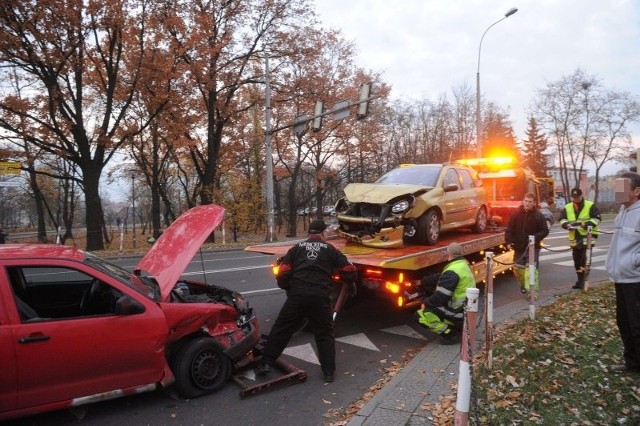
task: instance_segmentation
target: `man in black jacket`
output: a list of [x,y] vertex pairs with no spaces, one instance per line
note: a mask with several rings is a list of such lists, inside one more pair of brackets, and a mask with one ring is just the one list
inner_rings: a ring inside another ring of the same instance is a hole
[[354,286],[356,277],[356,269],[339,250],[324,240],[325,223],[319,219],[309,225],[309,238],[293,246],[282,259],[278,275],[278,286],[287,291],[287,298],[272,328],[262,355],[262,363],[258,369],[258,374],[266,374],[275,361],[282,353],[294,333],[306,316],[314,333],[320,362],[325,382],[333,382],[335,369],[335,343],[333,313],[330,297],[332,275],[338,272],[346,285]]
[[531,281],[527,275],[526,265],[529,257],[528,247],[530,234],[535,237],[535,260],[536,272],[533,280],[535,287],[535,295],[537,299],[539,289],[538,270],[540,249],[542,240],[548,235],[549,231],[544,215],[536,208],[536,202],[535,195],[530,192],[525,194],[523,201],[523,205],[519,207],[517,211],[511,215],[506,233],[506,242],[514,248],[514,262],[516,265],[514,272],[522,293],[527,293]]

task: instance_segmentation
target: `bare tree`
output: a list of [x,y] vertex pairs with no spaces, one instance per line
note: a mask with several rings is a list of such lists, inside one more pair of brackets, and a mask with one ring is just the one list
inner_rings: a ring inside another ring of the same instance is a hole
[[599,179],[602,168],[608,161],[620,157],[627,157],[632,149],[632,140],[628,125],[640,121],[640,103],[638,97],[625,92],[607,91],[604,95],[604,103],[599,111],[597,124],[598,128],[594,138],[592,149],[587,150],[586,155],[595,165],[595,194],[594,199],[598,200],[599,188]]
[[595,201],[597,201],[599,172],[603,165],[614,158],[620,150],[628,149],[630,141],[627,128],[629,123],[638,120],[638,101],[629,95],[617,93],[606,88],[599,79],[579,69],[572,74],[550,83],[543,89],[538,90],[532,109],[533,114],[541,125],[548,133],[558,155],[564,192],[568,194],[568,189],[579,184],[581,175],[588,161],[594,162],[596,169],[596,184]]

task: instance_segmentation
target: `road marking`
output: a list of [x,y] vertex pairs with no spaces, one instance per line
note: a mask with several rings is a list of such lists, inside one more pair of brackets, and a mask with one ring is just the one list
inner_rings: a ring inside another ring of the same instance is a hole
[[[562,247],[553,247],[554,252],[546,251],[541,252],[540,257],[540,261],[542,261],[565,258],[572,256],[572,252],[568,246]],[[592,253],[604,252],[608,252],[608,246],[604,247],[594,247]],[[561,253],[554,253],[559,250],[566,250]],[[548,253],[552,253],[554,254],[546,254]]]
[[311,344],[309,343],[303,345],[291,347],[287,347],[283,352],[285,354],[302,360],[313,364],[320,365],[319,361]]
[[[591,260],[593,265],[594,261],[595,262],[605,261],[607,256],[606,253],[605,255],[595,256],[593,256]],[[565,266],[569,266],[573,267],[574,265],[573,259],[568,261],[558,262],[553,263],[556,265]],[[596,267],[592,267],[593,270]]]
[[409,326],[410,325],[405,325],[407,324],[383,329],[381,331],[402,336],[426,341],[429,340]]
[[352,335],[336,338],[336,342],[337,341],[349,344],[355,346],[375,351],[380,351],[374,343],[363,333],[360,333]]
[[257,269],[269,268],[273,265],[269,264],[268,265],[250,266],[233,268],[223,269],[216,269],[201,271],[187,272],[182,274],[182,276],[189,276],[206,274],[213,273],[230,272],[250,270]]

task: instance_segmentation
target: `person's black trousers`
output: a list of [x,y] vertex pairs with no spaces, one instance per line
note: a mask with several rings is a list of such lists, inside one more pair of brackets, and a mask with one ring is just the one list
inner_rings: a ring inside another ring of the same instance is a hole
[[640,371],[640,283],[615,283],[616,303],[616,320],[622,341],[624,362],[629,369]]
[[288,296],[269,334],[262,358],[265,363],[272,364],[283,352],[292,336],[300,327],[305,317],[309,319],[309,324],[314,334],[320,363],[324,374],[333,374],[335,370],[335,343],[332,307],[328,296],[310,295],[298,295]]
[[586,264],[587,252],[587,247],[583,245],[572,248],[572,252],[575,270],[577,275],[578,281],[582,284],[584,281],[585,268]]

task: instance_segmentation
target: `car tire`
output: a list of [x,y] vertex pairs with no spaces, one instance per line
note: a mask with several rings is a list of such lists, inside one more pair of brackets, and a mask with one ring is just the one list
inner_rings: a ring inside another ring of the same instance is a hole
[[487,228],[488,218],[487,210],[483,205],[479,210],[477,214],[475,223],[472,227],[472,231],[476,233],[482,233],[486,232]]
[[213,339],[209,337],[201,337],[185,344],[176,355],[173,365],[173,372],[176,379],[175,386],[179,393],[186,398],[192,398],[213,392],[223,387],[231,375],[232,369],[232,362],[224,353],[219,344]]
[[418,244],[431,245],[436,244],[439,238],[441,226],[440,218],[436,210],[431,210],[417,219],[416,233],[415,237]]

